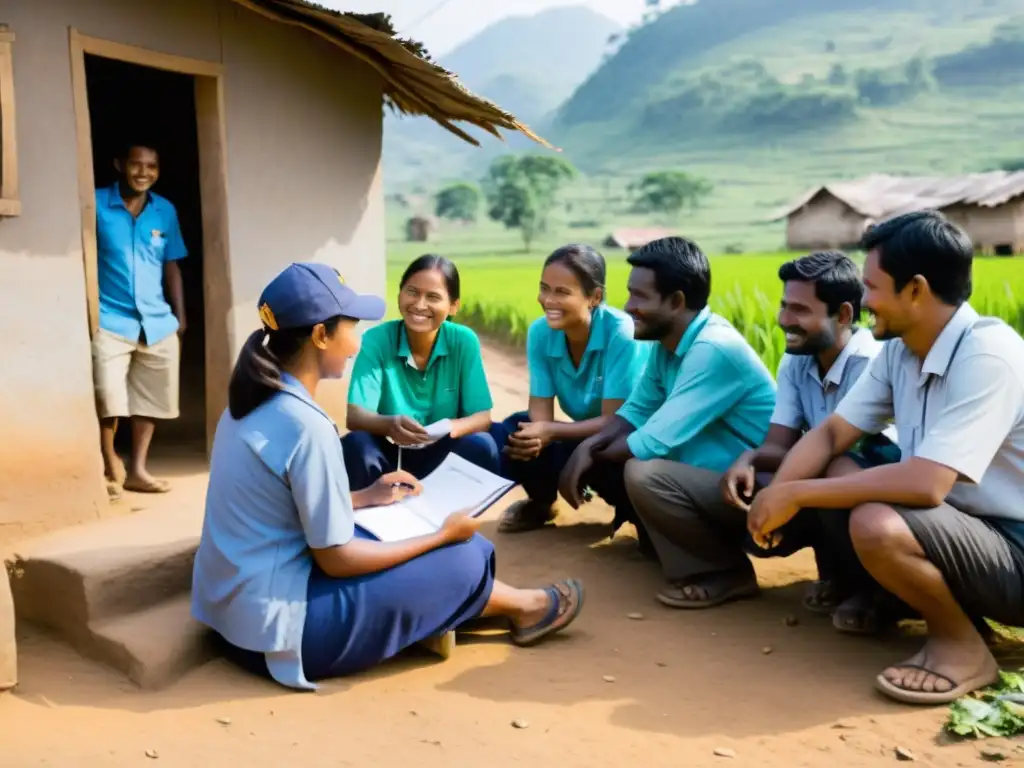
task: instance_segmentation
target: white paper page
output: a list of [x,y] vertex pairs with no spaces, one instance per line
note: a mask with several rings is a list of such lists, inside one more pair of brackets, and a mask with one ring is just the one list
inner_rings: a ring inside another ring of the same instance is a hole
[[477,466],[454,454],[449,454],[441,465],[422,481],[423,491],[419,496],[410,496],[393,505],[366,508],[355,511],[355,523],[383,541],[397,541],[436,532],[450,514],[461,511],[474,515],[480,514],[514,484]]
[[422,481],[423,491],[420,496],[407,498],[404,503],[408,503],[439,528],[450,514],[464,510],[472,514],[479,512],[503,492],[512,487],[513,483],[489,472],[454,454],[449,454],[441,465]]
[[450,419],[442,419],[424,427],[426,432],[435,442],[440,439],[450,434],[452,423]]
[[366,508],[356,511],[355,522],[382,541],[397,541],[434,533],[437,529],[428,522],[400,504]]

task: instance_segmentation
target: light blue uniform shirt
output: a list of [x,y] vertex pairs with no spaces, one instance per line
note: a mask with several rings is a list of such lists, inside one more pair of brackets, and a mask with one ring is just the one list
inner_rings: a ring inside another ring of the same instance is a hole
[[673,353],[658,345],[639,384],[618,414],[637,428],[627,439],[628,448],[638,460],[666,458],[697,467],[719,472],[726,470],[742,452],[759,446],[766,435],[775,402],[775,384],[767,368],[742,336],[728,321],[705,308],[696,316]]
[[531,398],[556,398],[561,409],[575,422],[600,417],[602,400],[626,400],[642,374],[653,347],[653,343],[635,341],[633,337],[633,321],[625,312],[601,304],[593,311],[588,343],[578,368],[574,366],[568,348],[565,331],[551,329],[543,316],[533,322],[528,331],[527,350]]
[[[854,333],[823,379],[820,374],[816,358],[812,355],[783,355],[777,374],[777,399],[771,423],[801,431],[813,429],[826,420],[864,372],[871,361],[883,348],[883,342],[876,340],[869,329],[861,328]],[[895,444],[898,440],[896,429],[891,425],[881,432]]]
[[197,620],[215,630],[236,647],[265,653],[269,670],[277,681],[289,687],[315,689],[303,674],[301,654],[303,631],[307,607],[307,588],[313,562],[310,550],[342,545],[354,537],[354,511],[337,426],[296,379],[284,373],[284,389],[241,420],[234,420],[226,410],[218,425],[213,446],[204,522],[193,574],[192,613]]
[[165,263],[185,258],[187,254],[175,208],[170,201],[152,192],[138,217],[133,217],[122,200],[118,184],[96,190],[99,306],[99,324],[102,329],[130,341],[137,341],[144,330],[146,343],[152,345],[177,332],[179,323],[164,295],[163,274]]

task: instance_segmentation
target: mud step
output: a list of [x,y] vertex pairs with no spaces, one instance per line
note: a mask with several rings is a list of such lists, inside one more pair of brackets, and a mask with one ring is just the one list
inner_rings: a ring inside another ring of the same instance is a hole
[[89,636],[89,626],[111,618],[149,609],[190,590],[193,563],[200,536],[202,517],[201,511],[159,509],[62,530],[28,543],[19,549],[14,564],[11,585],[18,618],[48,627],[72,640]]
[[110,666],[124,674],[137,685],[145,689],[157,689],[172,683],[190,671],[213,658],[217,650],[207,629],[190,616],[190,595],[186,593],[156,606],[128,615],[111,618],[90,626],[90,636],[81,643],[75,644],[80,653]]

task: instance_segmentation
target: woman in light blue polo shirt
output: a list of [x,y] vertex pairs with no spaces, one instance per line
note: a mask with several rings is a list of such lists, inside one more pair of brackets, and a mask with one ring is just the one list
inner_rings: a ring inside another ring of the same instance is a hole
[[[353,489],[366,488],[383,474],[400,467],[421,479],[438,467],[450,452],[498,475],[501,470],[500,443],[496,440],[491,419],[492,400],[483,365],[479,340],[471,329],[448,320],[460,309],[460,277],[455,265],[445,257],[427,254],[412,262],[400,279],[398,302],[401,319],[384,323],[366,332],[352,373],[347,416],[348,435],[342,440]],[[425,427],[450,419],[450,431],[439,439],[429,436]]]
[[[603,255],[588,245],[567,245],[553,252],[544,263],[538,299],[545,314],[529,327],[527,342],[530,389],[529,411],[513,415],[504,424],[508,438],[503,469],[507,477],[521,483],[529,498],[508,508],[498,528],[503,532],[519,532],[538,528],[552,518],[560,473],[578,444],[598,432],[625,402],[643,372],[652,344],[633,340],[633,321],[627,314],[604,304],[606,267]],[[557,421],[554,410],[555,400],[572,422]]]
[[379,663],[415,643],[424,641],[445,656],[450,650],[451,631],[468,620],[485,616],[508,617],[512,643],[528,646],[571,624],[581,608],[583,591],[574,579],[539,590],[520,590],[496,581],[493,544],[476,534],[478,522],[459,513],[448,518],[438,533],[392,543],[381,543],[354,527],[354,508],[392,503],[405,493],[419,493],[419,482],[407,472],[388,473],[364,491],[351,492],[336,425],[312,398],[320,379],[340,377],[359,344],[357,321],[381,319],[385,306],[381,298],[356,295],[329,265],[293,263],[268,285],[258,303],[263,328],[250,336],[239,357],[229,385],[229,405],[215,432],[203,529],[194,567],[192,614],[224,639],[228,654],[243,665],[293,688],[312,689],[311,681],[353,673]]

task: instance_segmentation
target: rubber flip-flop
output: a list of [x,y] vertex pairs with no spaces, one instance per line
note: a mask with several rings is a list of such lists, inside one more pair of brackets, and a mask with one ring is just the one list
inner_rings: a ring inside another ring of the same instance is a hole
[[817,580],[810,585],[802,601],[803,606],[807,611],[820,615],[831,615],[842,603],[836,599],[835,591],[830,581],[824,580]]
[[[760,588],[755,579],[744,583],[736,584],[724,588],[720,586],[716,588],[712,585],[696,581],[685,584],[680,584],[667,586],[657,593],[656,599],[666,606],[679,609],[704,609],[718,606],[727,602],[755,597],[760,594]],[[702,599],[686,597],[687,591],[695,586],[704,590],[708,596]]]
[[524,628],[513,625],[510,631],[510,639],[513,644],[523,647],[534,645],[549,636],[566,628],[579,616],[584,600],[583,584],[574,579],[569,579],[562,583],[550,586],[546,589],[552,597],[552,606],[542,620],[533,626]]
[[940,705],[947,704],[969,693],[992,684],[999,678],[998,666],[994,670],[977,675],[959,684],[950,677],[933,671],[920,664],[894,664],[897,669],[916,669],[922,671],[938,680],[945,680],[951,687],[949,691],[934,692],[906,689],[890,681],[881,672],[876,678],[876,688],[890,698],[903,703],[925,705]]
[[503,514],[499,523],[498,529],[499,533],[519,533],[538,529],[542,527],[555,517],[554,510],[550,507],[546,510],[528,499],[515,502],[508,507]]

